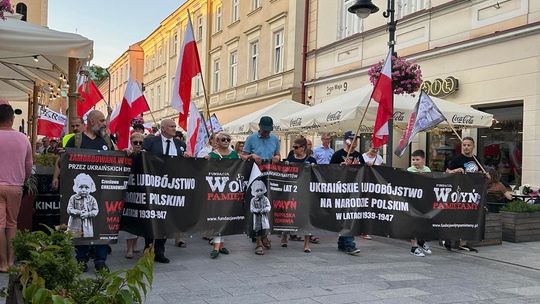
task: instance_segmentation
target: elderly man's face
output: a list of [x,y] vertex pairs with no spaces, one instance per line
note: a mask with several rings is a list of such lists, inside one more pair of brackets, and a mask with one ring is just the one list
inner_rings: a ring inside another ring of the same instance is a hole
[[171,120],[172,121],[166,121],[162,122],[161,131],[162,136],[166,137],[167,138],[173,138],[176,134],[176,126],[175,122]]
[[104,114],[100,112],[96,114],[94,118],[89,119],[89,126],[91,129],[95,134],[99,134],[101,135],[106,127],[106,120]]

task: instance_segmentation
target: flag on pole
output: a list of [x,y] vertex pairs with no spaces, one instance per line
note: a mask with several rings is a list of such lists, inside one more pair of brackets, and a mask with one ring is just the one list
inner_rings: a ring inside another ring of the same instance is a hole
[[92,80],[87,80],[87,76],[81,75],[78,81],[78,87],[77,89],[80,96],[79,97],[77,105],[77,116],[82,117],[92,109],[98,102],[104,98],[99,90],[95,84]]
[[388,142],[388,133],[389,135],[388,120],[392,117],[393,111],[393,99],[392,78],[391,74],[392,72],[391,51],[389,51],[382,68],[379,77],[372,93],[371,98],[379,103],[372,139],[372,143],[375,148],[378,148]]
[[433,128],[442,122],[446,120],[446,118],[428,95],[422,91],[414,110],[411,114],[407,128],[400,140],[400,142],[394,153],[401,158],[406,148],[412,141],[415,135],[420,132]]
[[109,124],[109,129],[111,133],[112,134],[116,133],[117,128],[118,124],[118,118],[120,113],[121,105],[122,104],[118,104],[115,108],[111,114]]
[[172,95],[172,108],[173,108],[179,111],[179,119],[178,124],[185,130],[187,130],[187,122],[191,100],[192,79],[198,74],[201,73],[201,69],[197,46],[194,36],[192,27],[191,18],[188,18],[188,22],[180,54],[178,58],[178,61]]
[[37,135],[41,135],[46,136],[52,138],[60,138],[62,131],[67,120],[66,116],[59,113],[53,111],[46,107],[40,107],[38,121],[37,131]]
[[223,129],[216,115],[214,114],[213,114],[209,117],[211,118],[206,121],[206,127],[209,133],[215,133],[223,131]]
[[187,128],[187,151],[189,155],[196,156],[201,150],[205,148],[208,136],[207,130],[205,129],[204,120],[202,116],[199,112],[197,106],[192,101],[189,108],[189,112]]
[[118,149],[126,149],[129,145],[129,141],[131,120],[137,116],[145,112],[150,110],[147,102],[138,83],[132,79],[131,70],[122,102],[113,112],[111,115],[111,119],[109,123],[109,127],[112,133],[116,133],[118,137],[117,142]]

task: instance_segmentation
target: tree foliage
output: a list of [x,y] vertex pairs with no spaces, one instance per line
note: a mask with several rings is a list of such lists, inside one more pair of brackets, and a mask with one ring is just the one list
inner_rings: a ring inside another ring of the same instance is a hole
[[90,78],[98,85],[108,77],[108,75],[106,69],[100,66],[94,64],[90,66],[89,70],[90,74]]

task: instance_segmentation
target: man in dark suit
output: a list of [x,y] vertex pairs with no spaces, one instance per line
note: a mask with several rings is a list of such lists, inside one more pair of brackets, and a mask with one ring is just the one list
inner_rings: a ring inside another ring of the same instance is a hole
[[[186,149],[185,143],[173,137],[176,135],[176,123],[171,119],[164,119],[161,123],[161,128],[160,135],[145,138],[143,145],[144,150],[158,155],[183,156]],[[155,253],[155,261],[161,263],[169,263],[170,261],[165,255],[165,247],[166,239],[157,239],[145,238],[145,247],[148,248],[153,242]]]

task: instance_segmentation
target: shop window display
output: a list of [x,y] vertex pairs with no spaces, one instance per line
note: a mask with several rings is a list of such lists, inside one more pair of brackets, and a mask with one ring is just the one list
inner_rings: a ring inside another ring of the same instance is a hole
[[444,172],[452,159],[461,153],[461,143],[459,139],[452,131],[432,130],[427,135],[428,154],[426,156],[427,164],[432,171]]
[[491,128],[478,129],[478,156],[480,160],[484,165],[486,170],[492,169],[498,171],[501,175],[501,183],[508,185],[521,185],[522,163],[522,142],[523,120],[523,105],[518,106],[513,106],[493,108],[483,108],[478,110],[493,114],[494,118],[494,123]]

